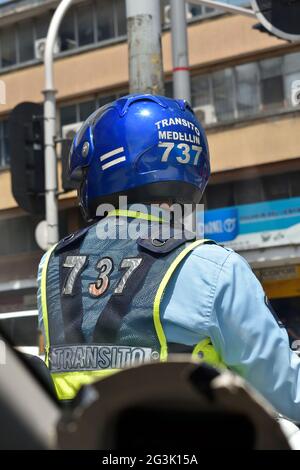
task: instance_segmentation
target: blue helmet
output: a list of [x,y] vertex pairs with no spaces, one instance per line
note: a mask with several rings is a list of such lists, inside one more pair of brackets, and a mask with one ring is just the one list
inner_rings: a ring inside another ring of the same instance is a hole
[[117,203],[119,195],[126,195],[129,203],[140,202],[171,201],[181,203],[195,203],[199,202],[210,175],[209,151],[205,133],[191,108],[186,101],[146,94],[125,96],[97,110],[86,120],[74,139],[70,154],[69,164],[70,178],[81,182],[79,193],[80,204],[87,218],[94,218],[99,203]]

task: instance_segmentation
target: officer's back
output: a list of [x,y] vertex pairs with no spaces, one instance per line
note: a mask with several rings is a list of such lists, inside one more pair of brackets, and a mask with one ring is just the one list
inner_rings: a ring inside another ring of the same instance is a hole
[[[286,331],[280,327],[259,283],[246,262],[236,254],[211,242],[179,234],[177,224],[169,223],[170,232],[167,237],[159,233],[165,222],[163,213],[152,213],[152,203],[164,202],[196,206],[200,200],[210,174],[209,152],[205,133],[188,104],[182,101],[148,95],[134,95],[119,99],[95,112],[84,124],[74,140],[70,156],[70,176],[81,181],[79,199],[82,210],[88,220],[96,219],[92,225],[62,241],[44,256],[39,269],[39,300],[40,320],[46,337],[47,359],[59,398],[72,398],[80,386],[129,366],[149,360],[167,360],[169,353],[187,352],[219,367],[227,366],[246,378],[283,413],[300,421],[299,358],[290,350]],[[132,209],[132,203],[146,203],[145,211]]]

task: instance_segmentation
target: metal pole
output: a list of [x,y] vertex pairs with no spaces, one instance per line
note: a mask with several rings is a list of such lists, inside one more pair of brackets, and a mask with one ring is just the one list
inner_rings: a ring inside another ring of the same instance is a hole
[[53,63],[54,47],[60,25],[66,12],[74,0],[62,0],[55,12],[50,24],[47,36],[46,42],[44,59],[45,73],[45,87],[43,91],[44,95],[44,118],[45,152],[45,179],[46,201],[46,214],[47,228],[48,248],[59,241],[58,222],[57,180],[57,161],[55,148],[56,126],[56,90],[54,86],[54,70]]
[[256,17],[255,12],[251,9],[249,9],[237,6],[226,4],[222,2],[211,0],[186,0],[187,3],[191,3],[200,5],[204,5],[217,9],[231,13],[235,14],[239,14],[250,17]]
[[164,95],[163,60],[162,62],[161,34],[160,0],[126,0],[127,30],[129,54],[129,85],[130,93],[146,93]]
[[185,0],[171,0],[171,23],[172,45],[173,71],[173,90],[174,98],[179,99],[186,99],[190,104],[191,100],[190,75],[189,71],[188,50],[187,28],[186,17],[186,9]]

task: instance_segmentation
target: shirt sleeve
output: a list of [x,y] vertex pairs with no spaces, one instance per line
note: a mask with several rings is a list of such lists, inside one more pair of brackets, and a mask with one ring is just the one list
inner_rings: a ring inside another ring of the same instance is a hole
[[288,336],[286,330],[281,327],[268,303],[262,287],[246,261],[236,253],[232,252],[223,265],[220,271],[215,293],[212,315],[212,322],[209,333],[213,344],[227,366],[243,377],[267,399],[275,408],[278,412],[292,420],[300,422],[300,358],[290,349]]

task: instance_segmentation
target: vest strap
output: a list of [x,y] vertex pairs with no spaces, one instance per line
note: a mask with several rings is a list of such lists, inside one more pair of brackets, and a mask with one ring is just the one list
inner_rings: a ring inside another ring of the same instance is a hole
[[174,272],[179,265],[189,253],[199,246],[212,241],[208,239],[201,239],[191,243],[185,248],[182,251],[172,263],[167,271],[160,284],[157,292],[155,298],[153,308],[153,317],[155,328],[160,345],[161,350],[160,353],[160,361],[164,362],[167,361],[168,355],[168,349],[167,340],[163,328],[161,321],[160,312],[160,307],[163,296],[166,288]]
[[55,249],[57,245],[56,244],[48,250],[42,269],[41,280],[41,304],[43,321],[45,338],[46,342],[45,347],[45,361],[47,366],[49,367],[49,351],[50,347],[49,326],[48,320],[47,297],[47,271],[50,258]]
[[151,214],[145,214],[141,212],[129,210],[121,209],[111,210],[107,215],[107,217],[126,217],[136,219],[140,219],[148,221],[157,222],[163,222],[163,219],[159,217],[155,216]]

